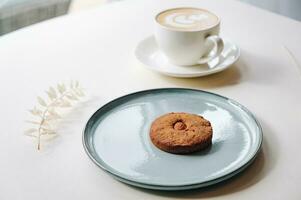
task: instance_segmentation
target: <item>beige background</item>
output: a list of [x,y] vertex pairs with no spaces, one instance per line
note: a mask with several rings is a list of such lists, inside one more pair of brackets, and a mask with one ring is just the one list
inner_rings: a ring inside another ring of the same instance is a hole
[[98,6],[102,5],[108,1],[109,0],[73,0],[70,6],[69,13],[77,12],[80,11],[84,10]]
[[[136,1],[132,0],[110,4],[98,8],[53,19],[4,36],[0,38],[0,83],[1,99],[0,128],[1,132],[0,143],[0,199],[30,200],[89,199],[121,199],[125,200],[142,199],[148,200],[187,199],[200,199],[281,200],[286,199],[301,200],[301,158],[299,154],[301,137],[300,130],[301,108],[301,73],[300,62],[301,54],[300,39],[301,27],[300,23],[236,1],[205,0],[199,1],[190,0],[182,1],[156,0]],[[264,133],[263,149],[253,164],[240,175],[224,183],[209,188],[183,192],[163,192],[138,189],[119,182],[115,180],[97,167],[89,160],[82,147],[81,132],[89,116],[100,106],[118,96],[139,90],[159,87],[186,87],[206,90],[229,97],[243,104],[254,113],[262,125]],[[138,42],[153,33],[153,16],[160,10],[177,6],[194,6],[207,8],[222,17],[222,35],[232,39],[241,49],[241,56],[238,62],[226,71],[207,77],[191,79],[170,78],[148,71],[136,62],[133,52]],[[78,79],[85,87],[89,97],[70,112],[65,115],[58,128],[59,137],[55,140],[44,143],[42,151],[37,153],[34,141],[22,134],[27,125],[23,122],[28,118],[28,110],[36,103],[36,96],[42,95],[49,86],[72,79]]]

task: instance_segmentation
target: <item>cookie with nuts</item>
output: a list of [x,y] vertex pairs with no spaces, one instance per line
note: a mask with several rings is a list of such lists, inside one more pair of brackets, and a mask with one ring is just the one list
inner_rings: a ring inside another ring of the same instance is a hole
[[168,113],[156,119],[152,124],[150,130],[150,137],[153,144],[160,149],[167,152],[177,154],[186,154],[195,152],[206,148],[210,146],[212,142],[212,138],[213,132],[212,127],[210,122],[201,116],[195,114],[183,113]]

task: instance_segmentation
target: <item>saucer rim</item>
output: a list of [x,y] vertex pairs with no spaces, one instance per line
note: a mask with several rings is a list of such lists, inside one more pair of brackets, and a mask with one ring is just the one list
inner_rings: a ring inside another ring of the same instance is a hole
[[[213,68],[202,72],[198,72],[194,73],[193,72],[184,74],[182,73],[170,72],[159,70],[154,66],[148,64],[141,59],[141,56],[138,55],[140,50],[141,46],[145,41],[153,39],[155,42],[155,38],[154,35],[150,35],[139,41],[134,50],[135,57],[137,61],[147,69],[154,72],[168,76],[172,77],[181,78],[194,78],[199,77],[206,76],[220,72],[231,67],[235,63],[237,62],[241,55],[241,51],[238,45],[231,40],[226,37],[222,37],[224,41],[225,41],[236,47],[237,51],[237,55],[236,53],[235,58],[231,63],[222,67],[218,67],[221,65],[219,64]],[[183,67],[190,67],[188,66],[182,66],[178,65],[178,66]],[[159,49],[155,50],[158,51]]]

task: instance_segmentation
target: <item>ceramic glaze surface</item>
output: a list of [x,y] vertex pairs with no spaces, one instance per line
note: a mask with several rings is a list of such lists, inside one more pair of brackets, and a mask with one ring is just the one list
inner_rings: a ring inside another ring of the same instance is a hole
[[240,55],[240,51],[239,47],[229,40],[227,39],[224,40],[224,49],[222,53],[216,58],[210,61],[206,64],[201,64],[190,66],[183,66],[175,65],[170,63],[165,55],[159,49],[156,42],[154,37],[150,36],[140,42],[137,46],[135,51],[135,55],[137,59],[142,65],[144,67],[148,69],[168,76],[185,78],[198,77],[204,76],[220,72],[228,68],[237,61]]
[[[138,184],[147,184],[164,187],[169,186],[173,187],[203,183],[218,180],[234,172],[245,165],[254,158],[259,149],[262,139],[262,133],[259,125],[249,112],[236,102],[220,96],[202,91],[186,89],[158,89],[139,92],[119,98],[105,105],[94,114],[88,122],[84,132],[84,144],[88,153],[97,164],[110,173],[122,179]],[[158,117],[169,112],[186,112],[201,115],[210,120],[213,128],[213,143],[211,147],[205,150],[189,155],[177,155],[164,152],[154,146],[151,142],[149,136],[149,130],[152,122]]]

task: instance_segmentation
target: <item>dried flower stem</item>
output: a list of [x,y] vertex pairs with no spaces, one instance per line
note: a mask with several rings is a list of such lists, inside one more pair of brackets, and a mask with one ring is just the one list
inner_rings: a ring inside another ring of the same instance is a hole
[[38,150],[40,150],[40,146],[41,134],[42,126],[44,125],[45,119],[46,114],[50,111],[48,110],[59,101],[61,101],[66,95],[71,93],[71,91],[67,92],[69,91],[65,92],[58,98],[54,99],[55,100],[48,105],[47,106],[42,115],[42,117],[38,130],[38,134],[39,132],[38,137]]
[[41,137],[44,135],[49,135],[57,133],[48,125],[53,121],[51,120],[55,120],[61,117],[56,111],[57,108],[70,107],[71,105],[70,101],[77,101],[81,97],[85,95],[79,85],[78,81],[74,82],[72,80],[68,88],[67,88],[65,84],[60,85],[58,83],[56,91],[52,86],[47,92],[49,99],[49,103],[46,103],[46,101],[40,97],[38,97],[38,102],[40,106],[43,110],[39,109],[35,106],[33,110],[29,110],[31,114],[40,118],[40,121],[26,121],[32,124],[38,125],[37,129],[33,128],[26,131],[25,133],[30,136],[37,138],[37,149],[40,150],[41,144]]

